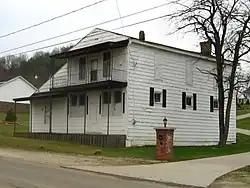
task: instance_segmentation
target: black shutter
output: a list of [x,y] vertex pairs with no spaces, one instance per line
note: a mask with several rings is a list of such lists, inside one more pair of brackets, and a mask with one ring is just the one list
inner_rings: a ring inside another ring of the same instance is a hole
[[196,112],[197,108],[197,96],[194,92],[193,97],[193,110],[195,110]]
[[214,110],[214,101],[213,96],[210,96],[210,112],[213,112]]
[[125,93],[123,93],[123,113],[125,113]]
[[186,109],[186,92],[182,92],[182,109]]
[[165,107],[166,109],[166,90],[164,88],[162,92],[163,94],[163,98],[162,107]]
[[86,114],[88,114],[88,96],[86,96]]
[[99,98],[99,114],[101,114],[102,110],[101,111],[102,105],[102,95],[100,95]]
[[154,106],[154,88],[150,87],[150,98],[149,96],[150,99],[149,104],[150,106]]

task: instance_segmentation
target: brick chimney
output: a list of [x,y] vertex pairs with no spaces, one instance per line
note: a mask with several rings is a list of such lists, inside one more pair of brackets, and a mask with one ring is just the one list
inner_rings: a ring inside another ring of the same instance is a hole
[[200,42],[201,54],[201,55],[206,56],[211,56],[212,46],[212,45],[210,40],[202,42]]
[[140,31],[139,34],[139,40],[144,41],[145,41],[145,35],[144,31]]

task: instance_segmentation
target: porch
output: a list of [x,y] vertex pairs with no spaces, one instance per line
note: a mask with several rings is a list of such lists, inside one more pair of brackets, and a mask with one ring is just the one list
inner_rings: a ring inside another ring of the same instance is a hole
[[26,100],[31,100],[29,133],[18,133],[14,131],[14,135],[17,137],[22,137],[46,140],[57,140],[75,142],[82,144],[103,147],[125,147],[126,145],[125,117],[126,113],[126,87],[126,83],[112,82],[106,82],[86,84],[62,88],[56,88],[48,92],[34,94],[30,97],[26,98],[15,99],[15,102]]

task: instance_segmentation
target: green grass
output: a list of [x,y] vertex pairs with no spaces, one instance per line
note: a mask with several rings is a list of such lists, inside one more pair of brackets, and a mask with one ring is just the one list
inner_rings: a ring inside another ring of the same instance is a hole
[[237,120],[237,128],[250,130],[250,118],[246,118],[246,119]]
[[[115,157],[126,157],[141,158],[151,160],[155,160],[155,146],[132,147],[128,148],[100,148],[82,145],[74,143],[57,141],[48,141],[27,139],[19,138],[15,138],[12,136],[13,130],[13,126],[2,126],[0,129],[0,147],[4,147],[20,149],[39,151],[48,151],[52,152],[65,153],[87,155],[93,155],[97,153],[104,156]],[[174,157],[173,161],[180,161],[194,159],[227,155],[246,152],[250,151],[250,137],[242,134],[237,134],[237,143],[235,144],[229,145],[223,148],[219,148],[215,146],[177,147],[174,148]],[[17,132],[22,131],[26,132],[28,129],[28,115],[23,114],[19,114],[18,117],[20,117],[20,122],[26,122],[26,124],[22,126],[17,127]],[[245,126],[246,124],[244,120],[240,120],[236,123],[238,123],[240,127]]]
[[250,105],[242,105],[239,107],[237,107],[236,115],[237,113],[237,115],[241,115],[245,114],[250,113]]

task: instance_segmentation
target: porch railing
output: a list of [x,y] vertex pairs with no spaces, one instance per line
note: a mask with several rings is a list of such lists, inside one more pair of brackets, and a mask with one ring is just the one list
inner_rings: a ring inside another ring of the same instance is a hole
[[111,69],[110,71],[106,71],[102,69],[98,70],[90,70],[83,72],[75,71],[77,72],[71,73],[65,73],[64,75],[52,76],[51,82],[50,84],[50,88],[57,88],[71,86],[84,84],[93,83],[111,80],[113,81],[126,82],[127,80],[127,73],[125,70],[117,69]]

